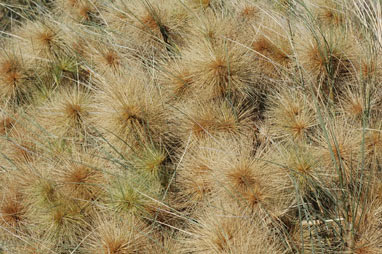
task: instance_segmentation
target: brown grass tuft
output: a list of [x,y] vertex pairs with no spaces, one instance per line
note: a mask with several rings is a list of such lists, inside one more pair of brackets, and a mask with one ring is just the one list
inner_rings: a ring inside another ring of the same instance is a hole
[[12,54],[10,51],[5,54],[0,54],[0,93],[4,99],[10,99],[16,103],[25,102],[27,98],[25,97],[30,93],[33,88],[31,81],[30,83],[31,75],[27,60],[23,59],[21,55],[16,54]]
[[[166,141],[169,137],[167,135],[168,131],[168,122],[166,118],[166,108],[162,100],[163,98],[151,84],[146,84],[144,79],[128,77],[129,78],[119,78],[104,84],[103,90],[98,93],[98,103],[96,107],[95,120],[98,124],[101,131],[115,144],[124,146],[121,141],[133,142],[129,144],[137,144],[151,141],[159,144]],[[138,75],[137,72],[132,75]]]
[[218,205],[217,207],[211,207],[200,215],[199,222],[191,226],[192,236],[185,240],[184,246],[181,253],[191,252],[198,253],[218,253],[222,254],[235,253],[241,254],[248,253],[264,253],[264,247],[271,253],[282,253],[282,249],[276,241],[270,230],[263,225],[260,219],[248,217],[243,213],[238,212],[235,208],[231,208],[227,204],[224,208]]
[[306,140],[312,133],[316,124],[315,110],[311,106],[310,99],[299,90],[285,89],[280,93],[277,92],[269,98],[268,109],[266,113],[267,121],[270,125],[271,134],[282,140],[286,140],[290,139],[300,141]]
[[233,137],[243,135],[252,130],[252,121],[249,109],[241,109],[238,111],[231,107],[229,103],[223,100],[217,100],[214,104],[203,102],[196,104],[185,104],[177,113],[176,119],[173,123],[177,123],[177,131],[185,142],[190,134],[192,139],[193,140],[198,141],[206,138],[215,137],[215,138],[224,136],[227,137]]
[[86,243],[83,249],[83,253],[106,254],[117,254],[140,253],[146,253],[149,242],[148,230],[139,219],[132,217],[120,217],[104,215],[98,215],[94,227],[95,231]]
[[45,127],[47,131],[61,138],[75,139],[85,141],[91,134],[90,126],[91,122],[90,118],[93,106],[93,101],[92,94],[88,91],[79,87],[74,87],[70,88],[66,88],[62,89],[55,94],[55,96],[51,96],[48,101],[44,102],[38,109],[39,115],[38,119],[40,124]]
[[78,200],[79,202],[84,201],[96,201],[102,200],[104,196],[103,187],[106,182],[107,184],[107,179],[104,175],[103,171],[107,169],[107,165],[104,163],[93,154],[88,151],[84,151],[77,149],[73,149],[74,151],[72,155],[65,157],[59,164],[63,165],[52,170],[57,182],[61,189],[68,198]]
[[209,42],[204,40],[196,42],[183,52],[183,57],[182,61],[187,65],[196,92],[207,99],[227,96],[246,97],[250,91],[256,89],[253,85],[253,68],[246,63],[250,62],[251,52],[243,47],[229,42],[224,43],[220,38],[216,45],[213,45]]
[[[9,187],[3,186],[1,191],[0,214],[0,225],[11,231],[13,233],[17,234],[24,230],[26,226],[27,222],[26,215],[26,209],[25,205],[24,198],[20,192],[10,185],[10,182],[7,182]],[[11,180],[11,183],[16,184],[18,183]],[[0,180],[5,180],[4,178]],[[3,233],[8,234],[3,231]]]

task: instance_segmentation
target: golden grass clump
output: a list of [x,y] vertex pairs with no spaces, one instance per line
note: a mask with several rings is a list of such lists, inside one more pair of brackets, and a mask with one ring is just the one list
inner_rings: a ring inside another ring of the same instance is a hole
[[[49,166],[42,162],[36,162],[27,168],[18,170],[15,177],[20,192],[25,199],[25,217],[28,223],[27,228],[33,235],[33,239],[43,242],[50,248],[55,251],[64,251],[68,248],[73,248],[84,236],[85,229],[89,227],[85,214],[86,209],[78,202],[64,196],[62,190],[53,180],[49,178],[48,171]],[[32,248],[34,245],[30,245]]]
[[210,7],[212,0],[190,0],[188,1],[191,7],[198,8],[205,8]]
[[382,254],[382,172],[382,73],[381,69],[382,39],[382,3],[378,1],[356,0],[278,0],[274,1],[230,0],[11,0],[0,4],[0,175],[0,253],[23,254],[72,254],[183,253],[230,254],[273,253]]
[[62,200],[42,210],[36,211],[32,214],[29,215],[31,220],[35,222],[33,229],[34,233],[40,236],[53,244],[57,250],[64,251],[75,247],[85,235],[84,234],[86,229],[90,227],[82,211],[84,207],[80,207],[75,201]]
[[1,200],[0,203],[0,226],[6,228],[1,230],[2,231],[0,239],[5,240],[8,238],[12,238],[12,234],[22,234],[26,233],[27,224],[28,224],[26,216],[26,205],[25,198],[22,194],[16,187],[18,183],[14,176],[5,176],[0,179],[5,184],[0,189]]
[[98,44],[93,46],[91,45],[89,46],[89,50],[88,54],[91,62],[93,62],[97,70],[97,72],[102,74],[110,72],[114,73],[118,73],[124,65],[127,65],[125,58],[127,58],[126,55],[121,54],[121,52],[109,45],[105,43],[106,44],[96,43]]
[[328,187],[332,185],[333,180],[335,177],[335,173],[329,168],[322,165],[321,157],[317,156],[314,148],[306,145],[286,145],[285,147],[281,147],[277,153],[273,148],[268,160],[273,161],[277,164],[271,166],[273,167],[279,168],[289,175],[288,183],[291,188],[293,187],[298,188],[300,195],[310,195],[311,191],[315,189],[317,185],[323,187]]
[[83,253],[96,254],[119,254],[142,253],[147,253],[148,247],[150,244],[150,235],[149,228],[143,224],[140,220],[133,216],[121,217],[106,215],[98,215],[95,221],[94,232],[86,241],[82,249]]
[[[278,38],[273,34],[274,40],[271,33],[270,38],[265,35],[258,36],[258,38],[251,44],[252,48],[256,53],[257,64],[261,65],[261,71],[269,77],[276,77],[277,73],[282,72],[286,70],[290,64],[290,58],[291,50],[286,39],[282,37]],[[280,44],[278,45],[274,43]]]
[[[270,162],[268,153],[261,148],[254,152],[251,148],[251,142],[246,141],[242,141],[237,143],[225,144],[219,159],[215,161],[212,167],[216,181],[216,196],[229,202],[236,200],[241,203],[240,207],[249,208],[254,212],[265,212],[265,214],[271,214],[274,216],[280,216],[286,212],[293,201],[293,194],[290,183],[288,179],[288,173],[281,168],[274,165]],[[268,151],[272,154],[275,151]]]
[[246,33],[248,29],[246,26],[240,26],[236,19],[232,17],[222,17],[213,12],[207,12],[198,19],[192,19],[189,24],[195,28],[190,30],[185,36],[187,38],[187,42],[184,48],[192,47],[205,47],[211,45],[212,48],[217,47],[218,48],[222,46],[224,47],[224,43],[227,43],[229,48],[236,44],[242,43],[248,40],[248,36]]
[[[297,225],[295,229],[291,233],[291,243],[293,244],[295,251],[299,252],[310,253],[308,254],[317,253],[328,253],[332,254],[340,252],[344,250],[335,235],[336,226],[334,221],[332,221],[325,223],[319,220],[303,220],[304,224],[300,226]],[[329,233],[326,233],[325,226],[331,230]]]
[[293,53],[291,44],[282,22],[283,22],[281,18],[271,18],[265,15],[264,16],[261,21],[258,21],[258,25],[250,31],[250,35],[253,35],[252,40],[247,44],[254,53],[254,60],[260,74],[260,81],[264,82],[264,79],[269,82],[273,83],[272,80],[277,79],[278,80],[286,78],[286,74],[291,70]]
[[108,169],[108,165],[100,159],[96,152],[87,151],[83,149],[74,148],[71,154],[64,156],[60,162],[60,166],[56,166],[52,171],[53,175],[56,180],[58,186],[67,198],[72,199],[78,202],[85,201],[96,201],[103,200],[105,196],[104,190],[104,186],[107,182],[107,176],[105,175]]
[[375,170],[381,166],[381,162],[379,158],[382,156],[382,138],[381,125],[382,124],[378,123],[371,126],[374,127],[370,129],[365,132],[364,142],[365,156],[366,162],[370,165],[369,167],[373,170]]
[[244,22],[248,22],[257,21],[261,18],[261,7],[260,7],[253,3],[249,1],[244,1],[239,3],[238,14],[237,14]]
[[346,13],[345,6],[341,5],[343,4],[338,1],[332,0],[320,0],[316,2],[318,3],[314,3],[313,12],[316,16],[319,22],[323,27],[324,28],[338,27],[346,25]]
[[[13,52],[10,51],[6,52],[2,52],[0,55],[0,92],[3,100],[7,100],[18,103],[25,102],[33,89],[33,77],[31,69],[31,64],[29,60],[24,58],[19,52]],[[14,50],[17,51],[16,47]]]
[[339,177],[338,172],[341,172],[342,177],[350,181],[350,179],[356,180],[355,176],[359,173],[359,168],[358,164],[361,160],[361,147],[362,137],[361,132],[353,128],[342,119],[340,118],[334,120],[333,125],[327,126],[329,140],[326,139],[326,135],[321,132],[315,138],[318,145],[317,155],[320,159],[323,166],[326,167]]
[[43,66],[46,62],[54,59],[59,56],[64,47],[64,42],[62,39],[62,33],[59,26],[55,25],[53,21],[48,19],[40,19],[42,20],[29,21],[20,27],[18,27],[15,33],[20,39],[15,42],[19,45],[21,52],[35,61],[39,64]]
[[211,138],[195,146],[190,147],[184,157],[178,169],[178,182],[181,192],[179,199],[189,209],[194,209],[198,210],[217,199],[229,203],[234,202],[238,202],[243,209],[250,209],[254,212],[264,212],[279,216],[286,212],[293,199],[291,188],[288,178],[288,173],[281,169],[275,166],[269,165],[265,162],[268,158],[265,156],[264,151],[253,152],[251,137],[243,137],[242,140],[222,139],[215,140]]
[[159,199],[161,194],[162,190],[161,182],[157,179],[153,178],[146,178],[143,176],[133,172],[126,175],[119,175],[111,179],[111,184],[107,187],[106,191],[107,191],[106,203],[108,207],[118,214],[130,214],[134,215],[147,216],[147,206],[151,205],[153,199],[155,200]]
[[33,244],[28,244],[20,240],[15,243],[14,243],[12,247],[6,250],[4,253],[9,254],[43,254],[47,252],[52,252],[54,251],[51,243],[41,240],[41,242]]
[[3,151],[10,163],[14,165],[23,165],[31,163],[36,160],[39,156],[39,152],[38,145],[35,140],[30,140],[31,136],[23,136],[28,134],[23,131],[18,131],[16,130],[11,138],[7,139],[4,144],[5,148]]
[[138,171],[138,173],[150,178],[158,179],[162,178],[165,174],[164,169],[164,163],[167,158],[167,154],[163,147],[156,147],[151,145],[147,145],[141,149],[135,151],[131,156],[131,162],[134,169]]
[[73,139],[76,141],[85,141],[90,137],[92,132],[91,128],[92,126],[91,117],[92,109],[94,105],[92,94],[88,89],[77,86],[76,87],[64,88],[57,92],[52,96],[37,109],[39,113],[38,121],[48,132],[60,138],[69,139]]
[[340,98],[340,102],[341,108],[339,112],[345,114],[348,119],[357,123],[362,123],[363,119],[369,118],[369,116],[376,116],[378,113],[378,92],[371,87],[366,90],[358,86],[348,85]]
[[313,36],[309,37],[309,39],[297,42],[296,51],[300,65],[306,73],[308,81],[312,82],[328,94],[330,93],[330,89],[334,90],[332,83],[334,82],[335,89],[339,90],[342,81],[351,79],[354,72],[356,62],[354,60],[357,51],[355,47],[356,43],[354,36],[346,33],[340,29],[338,29],[334,32],[330,33],[328,32],[317,38]]
[[215,143],[211,138],[203,141],[197,146],[186,147],[187,150],[180,164],[179,164],[177,180],[180,189],[179,202],[189,209],[193,209],[208,202],[213,199],[213,190],[214,190],[216,181],[212,163],[219,160],[222,156],[220,151],[212,148]]
[[355,237],[355,241],[352,246],[354,253],[359,254],[375,254],[379,253],[382,247],[382,238],[379,229],[380,225],[380,221],[375,218],[380,218],[380,213],[379,209],[374,207],[374,209],[372,208],[365,217],[365,221],[363,221],[357,229],[357,232]]
[[37,164],[32,167],[25,169],[17,171],[17,178],[21,193],[28,196],[28,199],[25,200],[27,209],[27,214],[34,214],[40,211],[48,208],[53,206],[57,203],[60,198],[61,193],[56,183],[51,179],[47,177],[45,172],[40,168],[46,169],[47,165],[43,166]]
[[121,1],[117,1],[108,7],[104,16],[112,31],[118,33],[128,33],[129,37],[128,41],[122,39],[121,43],[127,44],[145,56],[153,54],[155,55],[162,54],[172,50],[174,46],[183,43],[182,32],[187,26],[188,15],[184,15],[184,7],[177,1],[165,1],[161,0],[154,2],[140,2],[128,3]]
[[245,98],[250,93],[257,88],[253,83],[254,73],[254,68],[249,63],[253,52],[243,47],[231,42],[220,39],[216,46],[207,40],[203,39],[197,41],[192,45],[182,51],[182,61],[187,64],[190,73],[190,77],[197,93],[204,98],[209,99],[224,97],[232,97]]
[[213,103],[199,102],[195,104],[185,104],[174,113],[175,120],[173,121],[176,125],[176,130],[184,142],[190,137],[192,142],[197,142],[204,139],[224,137],[231,138],[243,136],[251,132],[253,128],[252,118],[250,109],[246,109],[242,102],[242,108],[238,107],[238,109],[225,100],[217,100]]
[[187,64],[180,59],[175,59],[172,61],[167,61],[163,63],[159,67],[159,75],[158,80],[162,87],[165,92],[170,94],[169,99],[176,102],[177,101],[186,100],[191,97],[196,95],[195,89],[189,68]]
[[65,18],[73,19],[74,21],[81,22],[88,22],[95,21],[95,20],[99,14],[98,13],[98,12],[100,8],[99,3],[98,1],[90,0],[59,0],[55,2],[56,8],[55,6],[55,11],[59,14],[63,13]]
[[236,208],[232,208],[227,205],[223,206],[211,207],[200,215],[200,219],[191,225],[191,235],[184,240],[184,246],[181,250],[181,253],[222,253],[226,254],[231,253],[236,253],[240,254],[249,253],[264,253],[265,249],[270,253],[283,253],[280,243],[278,243],[274,235],[272,235],[271,230],[265,226],[261,218],[249,217],[244,213],[237,212]]
[[315,110],[312,106],[310,96],[306,96],[301,89],[291,89],[285,88],[279,92],[276,92],[268,98],[268,109],[265,114],[267,123],[270,125],[270,133],[274,138],[285,141],[291,140],[298,141],[305,141],[311,137],[314,132],[314,128],[317,124],[317,119],[315,115]]
[[12,129],[16,127],[17,123],[17,113],[14,113],[13,111],[9,109],[9,106],[5,105],[1,105],[0,108],[0,137],[9,135],[12,131]]
[[132,73],[127,77],[119,77],[106,83],[102,83],[102,91],[98,91],[95,108],[94,119],[100,132],[104,133],[105,137],[115,146],[128,148],[125,142],[129,145],[137,145],[149,142],[154,142],[154,144],[159,144],[168,140],[168,121],[166,115],[166,107],[162,100],[162,96],[154,86],[143,79],[135,77],[139,73]]

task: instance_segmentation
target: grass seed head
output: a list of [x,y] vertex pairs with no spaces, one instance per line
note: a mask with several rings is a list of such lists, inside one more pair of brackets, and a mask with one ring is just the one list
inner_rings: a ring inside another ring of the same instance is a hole
[[229,208],[222,207],[218,205],[217,207],[212,207],[203,212],[199,218],[198,222],[191,226],[192,234],[190,238],[185,240],[184,247],[184,251],[187,251],[201,253],[222,253],[226,254],[231,253],[236,253],[240,254],[249,253],[264,253],[264,246],[272,253],[282,253],[282,249],[270,232],[270,230],[263,226],[261,221],[254,218],[248,217],[244,214]]
[[225,136],[226,137],[232,137],[248,134],[252,129],[252,121],[250,111],[244,108],[236,112],[236,108],[231,107],[228,102],[222,100],[218,100],[214,103],[200,102],[196,104],[186,104],[180,109],[180,113],[177,112],[179,119],[175,120],[177,124],[179,133],[185,142],[190,134],[193,141],[198,141],[212,137],[216,138]]
[[84,253],[105,254],[119,254],[142,253],[146,253],[149,242],[148,230],[143,223],[133,216],[124,217],[114,216],[100,214],[96,220],[95,224],[94,233],[86,242],[83,249]]
[[125,141],[129,145],[138,146],[150,142],[157,144],[165,143],[170,138],[168,134],[168,117],[166,117],[166,107],[162,100],[162,96],[158,92],[151,84],[145,84],[143,80],[130,77],[128,78],[120,78],[111,83],[105,84],[103,90],[98,95],[97,105],[95,108],[94,121],[100,126],[97,126],[100,131],[104,132],[106,137],[111,141],[114,146],[123,147],[127,148]]
[[40,124],[45,127],[48,132],[63,138],[76,138],[79,140],[83,140],[91,134],[90,127],[91,119],[90,121],[93,103],[93,98],[89,91],[86,90],[79,87],[74,87],[72,88],[65,88],[58,92],[42,105],[38,110],[40,112],[39,119]]
[[182,52],[183,56],[182,61],[187,64],[190,75],[196,92],[207,99],[229,96],[233,97],[244,98],[255,88],[253,85],[253,68],[247,64],[250,60],[252,52],[242,46],[229,42],[225,42],[221,40],[215,45],[205,40],[199,40]]
[[10,99],[17,104],[28,101],[30,94],[34,87],[32,81],[33,79],[28,60],[23,58],[21,54],[8,52],[0,55],[0,93],[4,99]]
[[287,140],[289,139],[297,141],[302,141],[307,139],[311,134],[316,124],[315,110],[311,106],[310,99],[303,94],[302,91],[285,89],[282,93],[277,92],[272,96],[269,97],[268,110],[266,113],[267,124],[269,122],[271,134],[282,140]]

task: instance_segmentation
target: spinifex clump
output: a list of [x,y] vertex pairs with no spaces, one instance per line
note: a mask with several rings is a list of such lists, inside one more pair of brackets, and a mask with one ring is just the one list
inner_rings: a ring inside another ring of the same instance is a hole
[[382,164],[382,24],[382,5],[379,1],[347,0],[143,0],[37,0],[10,0],[0,6],[0,252],[10,254],[44,254],[48,253],[95,254],[157,253],[176,254],[318,253],[333,254],[343,253],[372,254],[382,253],[381,211],[382,191],[381,172]]

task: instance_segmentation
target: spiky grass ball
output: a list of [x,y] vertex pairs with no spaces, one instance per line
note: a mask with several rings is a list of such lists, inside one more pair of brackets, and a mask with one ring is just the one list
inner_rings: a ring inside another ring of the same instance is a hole
[[308,80],[312,81],[320,89],[331,96],[333,96],[334,90],[340,91],[341,80],[342,81],[350,79],[355,68],[355,63],[354,59],[356,50],[354,49],[355,41],[353,44],[354,37],[350,34],[339,31],[335,33],[325,33],[319,38],[311,37],[307,40],[299,41],[297,43],[296,52],[298,56],[299,63],[308,76]]
[[245,98],[251,91],[256,90],[253,83],[254,73],[253,66],[249,65],[250,60],[253,53],[248,49],[242,46],[220,38],[216,45],[205,39],[197,41],[182,51],[182,61],[187,64],[190,73],[190,77],[197,93],[203,98],[209,99],[223,97],[234,97]]
[[[168,138],[168,122],[166,114],[167,111],[165,103],[165,99],[152,84],[146,82],[145,78],[140,79],[137,77],[129,76],[127,77],[116,77],[116,79],[103,83],[101,89],[97,95],[97,103],[95,107],[94,121],[97,123],[97,128],[114,146],[123,147],[123,151],[131,146],[141,145],[151,141],[155,144],[165,143]],[[141,75],[138,73],[132,73],[129,75]]]
[[[255,151],[251,147],[253,142],[245,141],[231,142],[224,145],[220,155],[221,158],[215,161],[212,167],[216,181],[215,186],[215,195],[225,200],[240,203],[240,207],[251,209],[255,213],[259,212],[279,216],[285,213],[293,201],[293,192],[290,185],[287,172],[286,172],[270,163],[266,151],[261,148]],[[273,153],[273,150],[268,153]]]
[[240,137],[240,135],[247,135],[253,128],[251,110],[245,107],[244,103],[239,103],[239,106],[235,106],[224,100],[216,100],[215,103],[205,102],[189,103],[181,105],[179,108],[175,108],[176,112],[174,114],[175,118],[174,122],[177,126],[175,130],[185,143],[189,138],[193,141],[197,142],[207,138],[211,138],[228,137],[226,138]]
[[[194,27],[185,35],[187,39],[187,43],[184,48],[193,47],[202,47],[203,45],[199,43],[208,43],[212,46],[216,46],[218,47],[227,42],[227,47],[234,45],[235,43],[229,44],[234,41],[238,44],[243,43],[247,35],[244,33],[248,30],[247,26],[241,26],[238,24],[236,19],[229,17],[224,17],[220,16],[213,12],[208,11],[196,19],[192,19],[190,25]],[[227,5],[227,9],[229,8]],[[207,44],[203,46],[207,46]]]
[[291,186],[288,181],[288,173],[279,168],[268,165],[263,161],[267,160],[260,151],[256,153],[253,151],[251,137],[244,137],[240,140],[230,139],[211,139],[199,143],[198,146],[186,147],[187,152],[182,159],[178,172],[178,183],[180,187],[181,193],[179,201],[184,203],[190,209],[196,208],[197,210],[216,199],[223,200],[228,203],[233,202],[237,203],[244,209],[248,208],[255,213],[266,211],[276,216],[284,213],[292,202],[291,190]]
[[48,252],[52,253],[55,251],[53,245],[47,241],[42,239],[38,239],[34,238],[35,242],[31,243],[25,243],[26,239],[23,239],[16,242],[6,250],[5,251],[4,253],[7,254],[43,254]]
[[213,148],[215,144],[214,140],[210,139],[206,139],[197,146],[186,147],[179,152],[180,162],[177,172],[177,183],[179,186],[180,192],[178,198],[179,205],[185,207],[190,210],[196,209],[210,202],[213,198],[213,191],[215,187],[215,177],[212,163],[221,159],[219,151]]
[[65,19],[72,19],[78,22],[92,22],[97,21],[98,14],[100,7],[98,1],[84,0],[60,0],[55,2],[55,10],[58,15],[63,14]]
[[31,219],[35,222],[35,226],[33,229],[37,234],[41,234],[42,238],[47,240],[52,243],[56,250],[61,251],[67,251],[76,247],[85,235],[86,231],[90,226],[86,219],[85,215],[83,213],[83,207],[80,206],[75,202],[62,199],[60,201],[51,206],[32,214],[29,215]]
[[52,20],[46,19],[40,19],[42,20],[29,21],[24,24],[15,32],[18,37],[21,38],[18,43],[23,54],[27,55],[38,63],[40,67],[47,63],[46,61],[52,60],[60,54],[64,47],[64,43],[61,37],[62,33],[57,25],[54,24]]
[[135,2],[128,3],[121,1],[117,1],[112,5],[108,6],[107,11],[104,16],[106,21],[110,26],[111,30],[122,35],[127,33],[130,35],[128,41],[124,40],[123,37],[117,37],[125,46],[126,44],[135,49],[140,56],[145,56],[163,54],[174,49],[179,45],[183,44],[182,34],[187,26],[187,22],[189,15],[184,11],[184,7],[177,1],[165,1],[162,0],[151,3],[147,2]]
[[138,219],[133,216],[123,217],[106,214],[99,214],[95,222],[94,233],[91,235],[82,249],[83,253],[106,254],[119,254],[142,253],[147,253],[148,247],[150,242],[149,229]]
[[381,123],[376,123],[371,126],[370,130],[368,130],[365,134],[364,141],[365,157],[369,164],[370,163],[371,168],[375,169],[379,167],[381,163],[379,158],[382,156],[382,138]]
[[306,141],[312,135],[314,128],[317,124],[317,120],[315,114],[315,110],[312,106],[310,96],[307,96],[303,91],[296,89],[289,89],[285,88],[282,92],[276,92],[268,98],[268,109],[265,114],[266,118],[266,123],[269,124],[271,133],[275,138],[285,141],[289,140],[300,141]]
[[[376,254],[381,251],[382,247],[382,235],[378,229],[381,224],[379,218],[381,218],[381,213],[379,207],[380,206],[377,202],[376,204],[372,204],[368,205],[366,209],[368,214],[364,216],[358,216],[360,221],[360,222],[353,237],[349,242],[352,241],[352,246],[354,253],[361,254],[365,253],[368,254]],[[358,210],[358,214],[362,213]]]
[[131,161],[134,168],[142,175],[156,179],[160,179],[165,176],[164,167],[164,163],[167,158],[167,154],[163,147],[158,147],[147,145],[149,146],[144,147],[141,149],[135,151],[131,156]]
[[[279,35],[280,38],[272,34],[268,36],[262,34],[251,44],[252,48],[256,54],[257,63],[261,66],[261,70],[270,78],[275,77],[282,77],[282,75],[277,75],[277,74],[286,70],[290,64],[290,60],[291,50],[288,44],[287,40]],[[276,37],[274,40],[273,37]]]
[[111,46],[105,43],[98,43],[94,46],[90,45],[89,47],[90,61],[93,62],[96,67],[98,72],[102,74],[110,72],[114,73],[118,73],[120,71],[121,65],[127,65],[125,58],[128,56],[122,54],[121,50],[115,49]]
[[249,253],[264,253],[265,250],[271,253],[283,253],[282,248],[270,231],[259,218],[253,218],[241,213],[234,209],[227,209],[227,206],[212,207],[204,212],[203,212],[197,222],[191,225],[191,236],[186,239],[180,253],[186,253],[190,252],[197,253],[236,253],[240,254]]
[[237,15],[245,22],[250,22],[257,21],[260,19],[261,15],[261,8],[257,5],[256,4],[249,1],[243,1],[245,2],[240,2],[237,11],[238,11]]
[[83,234],[89,226],[86,214],[87,210],[83,203],[67,198],[58,184],[53,180],[49,170],[49,164],[41,161],[29,165],[18,171],[16,175],[20,192],[27,197],[25,200],[25,215],[29,222],[34,222],[29,224],[28,228],[36,238],[44,239],[54,251],[65,251],[76,246],[84,236]]
[[[338,228],[333,220],[327,223],[317,220],[303,220],[301,226],[298,226],[290,233],[291,237],[291,244],[293,244],[295,250],[301,252],[308,253],[310,254],[319,252],[330,253],[337,253],[343,251],[343,247],[340,242],[338,237],[336,237],[335,233]],[[331,229],[328,232],[326,228]]]
[[35,163],[34,165],[23,169],[18,171],[16,175],[18,180],[20,191],[22,194],[28,197],[25,201],[26,202],[27,216],[36,214],[50,207],[52,207],[57,203],[60,198],[61,194],[59,188],[55,182],[47,176],[46,170],[48,166],[44,164]]
[[74,141],[86,141],[91,135],[91,115],[93,104],[92,94],[86,89],[78,86],[76,87],[64,88],[53,95],[42,105],[38,108],[39,114],[38,118],[39,122],[46,130],[48,132],[60,138],[69,139],[74,139]]
[[206,8],[210,6],[213,1],[209,0],[190,0],[188,1],[190,5],[191,6],[195,8]]
[[[26,59],[18,52],[14,52],[8,51],[0,54],[0,93],[3,98],[1,100],[9,100],[17,104],[28,101],[30,93],[34,90],[33,80],[33,76],[30,67],[31,69],[30,61]],[[17,48],[12,50],[17,51]]]
[[337,119],[334,119],[333,123],[325,126],[325,129],[328,134],[328,139],[326,138],[326,134],[322,131],[319,133],[317,138],[315,138],[318,145],[318,153],[321,159],[322,165],[327,168],[340,179],[341,177],[346,181],[357,180],[357,176],[360,172],[360,167],[356,166],[362,161],[361,152],[362,137],[361,132],[356,129],[352,128],[352,126],[346,123],[341,117]]
[[309,195],[310,191],[317,188],[317,186],[326,187],[331,186],[335,177],[334,173],[329,169],[321,165],[321,157],[316,154],[318,154],[316,150],[310,146],[306,145],[288,145],[284,147],[275,148],[269,153],[270,157],[267,159],[276,163],[271,167],[276,167],[283,171],[289,175],[288,185],[292,188],[296,188],[301,195]]
[[273,79],[281,80],[286,78],[286,73],[290,72],[290,68],[292,65],[292,46],[289,40],[282,21],[280,17],[269,18],[266,14],[259,23],[259,25],[254,29],[249,31],[249,34],[253,35],[253,39],[247,43],[254,53],[254,58],[253,58],[258,69],[257,74],[259,82],[274,83]]
[[321,0],[314,4],[313,12],[316,16],[324,29],[326,28],[337,27],[346,25],[346,16],[345,18],[346,13],[345,6],[340,3],[339,1],[327,0]]
[[70,155],[66,155],[60,162],[60,166],[57,166],[51,170],[56,181],[61,190],[69,199],[73,199],[78,202],[87,201],[101,201],[104,197],[104,186],[107,182],[107,178],[105,175],[108,170],[108,165],[100,159],[96,152],[87,151],[84,149],[73,149]]
[[181,59],[175,59],[171,61],[162,62],[159,68],[159,75],[158,79],[164,91],[170,94],[171,101],[175,101],[186,100],[193,96],[197,96],[191,75],[188,65],[184,63]]
[[1,176],[0,181],[4,184],[0,189],[1,200],[0,203],[0,225],[4,228],[1,234],[0,239],[4,240],[8,238],[13,238],[12,235],[14,234],[18,235],[27,233],[27,228],[28,222],[26,216],[26,205],[25,198],[22,194],[16,187],[18,184],[17,179],[12,175],[8,174],[5,176]]
[[160,181],[156,179],[150,178],[145,177],[136,173],[132,172],[127,175],[120,175],[112,180],[111,184],[107,188],[106,205],[111,208],[114,212],[122,214],[147,215],[145,207],[153,200],[158,200],[162,191],[162,187]]
[[17,113],[16,113],[9,109],[9,106],[5,105],[1,105],[0,108],[0,137],[9,135],[12,131],[13,128],[16,127],[17,121]]
[[352,85],[347,85],[346,89],[340,99],[341,110],[339,112],[344,114],[348,117],[350,121],[355,121],[355,123],[361,123],[365,117],[365,119],[373,117],[377,114],[378,106],[378,93],[371,87],[364,89],[360,87]]
[[359,61],[355,63],[356,65],[356,70],[355,72],[359,79],[367,81],[377,81],[381,75],[381,62],[379,58],[375,58],[375,56],[371,53],[367,53],[363,51],[365,50],[358,50],[364,54],[358,54]]
[[6,156],[10,164],[17,165],[23,165],[31,163],[38,158],[41,151],[39,151],[39,141],[37,141],[35,136],[31,135],[31,133],[20,128],[18,129],[13,129],[12,132],[11,137],[7,138],[4,145],[5,149],[3,151]]

